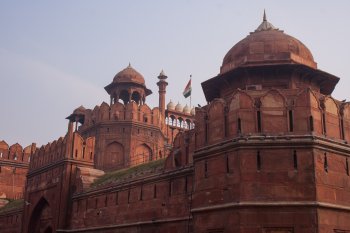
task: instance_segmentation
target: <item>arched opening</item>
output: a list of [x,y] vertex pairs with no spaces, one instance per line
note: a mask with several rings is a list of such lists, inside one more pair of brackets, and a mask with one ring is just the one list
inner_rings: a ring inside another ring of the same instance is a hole
[[191,121],[188,119],[186,119],[187,127],[187,129],[192,129],[191,126]]
[[140,105],[141,95],[140,96],[139,92],[135,91],[132,93],[131,100],[135,101],[138,105]]
[[171,126],[176,126],[176,119],[174,115],[170,115],[169,124]]
[[30,219],[28,232],[31,233],[39,233],[43,232],[48,233],[53,232],[52,225],[52,211],[50,207],[50,206],[45,198],[41,198],[34,209],[31,215]]
[[183,126],[183,124],[184,120],[180,117],[178,118],[177,127],[178,127],[182,128]]
[[129,101],[129,94],[127,90],[123,90],[120,92],[119,99],[121,99],[123,101],[124,105],[128,103]]

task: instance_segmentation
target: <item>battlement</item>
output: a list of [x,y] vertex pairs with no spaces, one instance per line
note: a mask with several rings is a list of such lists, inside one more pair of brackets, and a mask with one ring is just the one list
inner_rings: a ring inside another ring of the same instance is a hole
[[36,150],[36,146],[35,143],[23,148],[20,144],[16,143],[10,146],[4,141],[0,141],[0,198],[17,199],[23,198],[23,194],[25,183],[26,176],[28,169],[29,163],[33,154]]
[[[89,162],[94,162],[94,147],[95,141],[94,137],[90,137],[85,140],[75,131],[72,136],[71,143],[68,139],[68,134],[64,137],[60,137],[59,139],[47,144],[42,146],[32,155],[32,159],[30,165],[30,171],[43,167],[47,166],[58,161],[70,158],[71,159]],[[72,150],[70,148],[72,144]]]
[[141,122],[147,124],[156,126],[160,126],[161,123],[159,110],[158,106],[152,109],[146,104],[138,105],[133,100],[125,105],[121,103],[117,102],[111,105],[111,106],[104,102],[100,106],[96,106],[93,110],[87,108],[84,112],[84,122],[80,128],[80,130],[86,129],[100,123],[116,121],[130,121]]
[[30,161],[30,157],[36,150],[36,144],[34,143],[24,148],[20,145],[21,144],[16,143],[10,146],[3,140],[1,141],[0,142],[0,160],[7,161],[9,161],[19,163],[27,163],[27,165]]

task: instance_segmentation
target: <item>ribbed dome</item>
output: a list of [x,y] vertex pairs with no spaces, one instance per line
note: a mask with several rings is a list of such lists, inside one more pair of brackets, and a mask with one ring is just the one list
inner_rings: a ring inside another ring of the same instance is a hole
[[184,108],[183,109],[183,113],[190,114],[191,109],[190,108],[187,104],[186,104]]
[[113,78],[113,83],[131,83],[129,82],[140,84],[144,86],[145,84],[145,82],[144,77],[129,64],[128,67],[127,67],[115,75],[114,80]]
[[309,49],[301,42],[295,38],[284,33],[283,31],[279,30],[266,20],[265,13],[263,21],[255,31],[233,46],[224,57],[220,73],[221,74],[238,67],[254,65],[285,64],[302,64],[314,68],[318,68]]
[[183,111],[183,108],[181,104],[179,103],[178,103],[175,108],[176,111],[181,112]]
[[167,105],[167,109],[170,110],[175,110],[175,105],[170,99],[170,101]]

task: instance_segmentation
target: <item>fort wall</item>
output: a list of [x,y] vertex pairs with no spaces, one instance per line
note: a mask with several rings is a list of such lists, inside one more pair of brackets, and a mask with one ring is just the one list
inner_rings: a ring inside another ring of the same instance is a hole
[[24,148],[17,143],[9,147],[6,142],[2,141],[0,143],[0,198],[14,199],[18,199],[23,198],[24,187],[30,159],[31,159],[31,155],[35,152],[36,148],[35,144],[33,144]]

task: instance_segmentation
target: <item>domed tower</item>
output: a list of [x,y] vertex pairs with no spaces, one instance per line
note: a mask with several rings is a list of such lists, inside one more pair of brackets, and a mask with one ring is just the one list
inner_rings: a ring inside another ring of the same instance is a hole
[[[330,96],[340,78],[319,69],[310,51],[302,42],[278,29],[268,22],[264,13],[263,21],[256,30],[233,46],[224,57],[218,76],[201,83],[208,105],[195,109],[195,147],[193,156],[194,166],[193,222],[202,224],[195,225],[194,232],[201,232],[216,228],[221,232],[280,232],[287,233],[308,231],[306,232],[346,232],[350,227],[349,221],[337,221],[350,218],[350,163],[350,147],[348,143],[350,139],[350,102],[339,101]],[[206,219],[217,219],[212,221]]]
[[111,100],[111,104],[122,100],[124,104],[134,101],[139,105],[143,104],[146,100],[146,96],[152,94],[152,91],[146,88],[144,77],[129,64],[128,67],[116,74],[113,80],[110,84],[105,87],[105,89],[110,96]]

